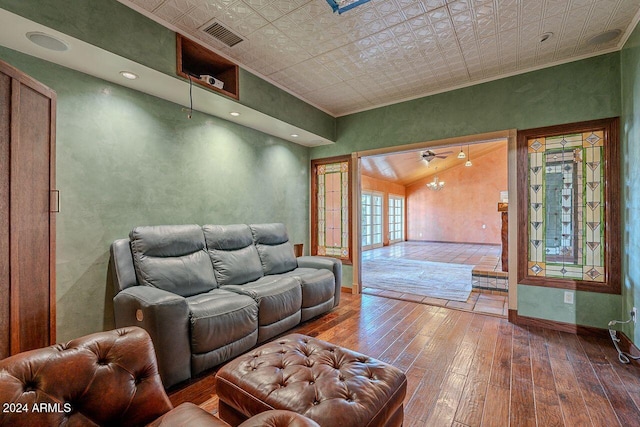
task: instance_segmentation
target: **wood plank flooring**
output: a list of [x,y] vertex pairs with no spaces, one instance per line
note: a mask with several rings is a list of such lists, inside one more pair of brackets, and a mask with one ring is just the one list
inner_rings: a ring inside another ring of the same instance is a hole
[[[303,324],[291,331],[305,334],[356,350],[392,364],[405,372],[409,381],[405,403],[405,427],[474,426],[518,427],[525,426],[616,426],[627,427],[640,426],[640,365],[621,365],[611,342],[606,338],[581,336],[534,327],[517,326],[497,317],[369,295],[353,295],[343,293],[340,305],[330,313]],[[212,412],[217,412],[215,381],[213,373],[169,394],[174,406],[184,401],[191,401]]]

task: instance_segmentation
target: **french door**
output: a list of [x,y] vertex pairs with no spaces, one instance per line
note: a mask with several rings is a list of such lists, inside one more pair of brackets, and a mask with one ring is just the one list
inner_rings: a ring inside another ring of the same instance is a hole
[[384,246],[383,245],[383,195],[375,192],[363,192],[361,201],[362,211],[362,227],[361,231],[362,237],[362,250],[366,250]]
[[404,240],[404,197],[400,196],[390,195],[388,202],[389,234],[389,242],[390,244],[399,242]]

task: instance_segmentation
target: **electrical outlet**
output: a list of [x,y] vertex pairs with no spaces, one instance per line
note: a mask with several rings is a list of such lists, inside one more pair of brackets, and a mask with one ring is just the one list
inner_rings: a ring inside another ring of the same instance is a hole
[[633,307],[631,311],[631,315],[634,325],[637,321],[637,308],[635,307]]
[[564,303],[567,304],[573,304],[574,302],[574,293],[570,291],[565,291],[564,294]]

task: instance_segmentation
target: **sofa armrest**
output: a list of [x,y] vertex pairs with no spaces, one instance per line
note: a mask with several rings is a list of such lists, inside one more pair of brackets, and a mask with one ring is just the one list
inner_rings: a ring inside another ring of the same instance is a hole
[[190,378],[191,374],[190,360],[191,356],[189,337],[189,309],[185,298],[160,289],[146,286],[134,286],[119,292],[114,298],[114,307],[116,327],[135,326],[141,327],[147,331],[151,337],[156,353],[159,371],[165,388]]
[[118,239],[111,244],[110,248],[109,271],[110,280],[114,283],[111,288],[114,290],[114,294],[127,288],[137,285],[137,281],[133,259],[130,247],[130,239]]
[[335,308],[339,303],[340,299],[342,276],[342,264],[340,260],[334,258],[317,256],[303,256],[297,258],[298,267],[305,268],[327,269],[333,273],[335,278],[335,283],[334,306]]

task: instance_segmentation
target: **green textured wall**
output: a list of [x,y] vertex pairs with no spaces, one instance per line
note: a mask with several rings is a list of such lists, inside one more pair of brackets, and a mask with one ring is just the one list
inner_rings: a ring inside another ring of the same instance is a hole
[[[52,0],[46,1],[0,0],[0,7],[14,13],[159,71],[176,78],[176,42],[175,33],[168,29],[114,0]],[[333,141],[336,136],[335,121],[333,117],[246,71],[241,69],[240,76],[240,103],[288,123]],[[223,96],[217,94],[211,96]]]
[[609,321],[618,318],[620,314],[620,295],[602,294],[580,291],[576,291],[574,295],[574,304],[564,304],[564,289],[548,288],[524,285],[518,285],[518,314],[522,316],[546,319],[567,323],[600,328],[606,328]]
[[[637,26],[625,45],[621,53],[622,95],[622,143],[624,180],[623,197],[623,222],[624,226],[623,245],[625,249],[623,260],[623,315],[625,319],[633,306],[640,308],[640,292],[637,288],[640,284],[640,71],[640,26]],[[640,347],[640,329],[630,325],[625,328],[625,333],[633,340],[636,345]]]
[[187,119],[180,106],[0,47],[0,58],[53,88],[58,93],[57,144],[57,184],[61,197],[61,211],[57,216],[57,285],[58,341],[111,327],[112,316],[110,297],[105,287],[109,246],[114,239],[126,237],[133,226],[149,224],[285,222],[292,241],[308,243],[308,149],[217,118],[196,113],[191,120]]
[[[335,145],[312,148],[311,158],[320,158],[378,148],[509,129],[523,129],[616,116],[621,115],[620,53],[616,52],[448,92],[338,118],[338,139]],[[609,319],[621,315],[621,296],[581,292],[576,296],[576,304],[572,306],[563,304],[563,293],[554,288],[517,286],[518,313],[526,316],[605,328]],[[351,285],[352,268],[344,266],[345,286]]]

